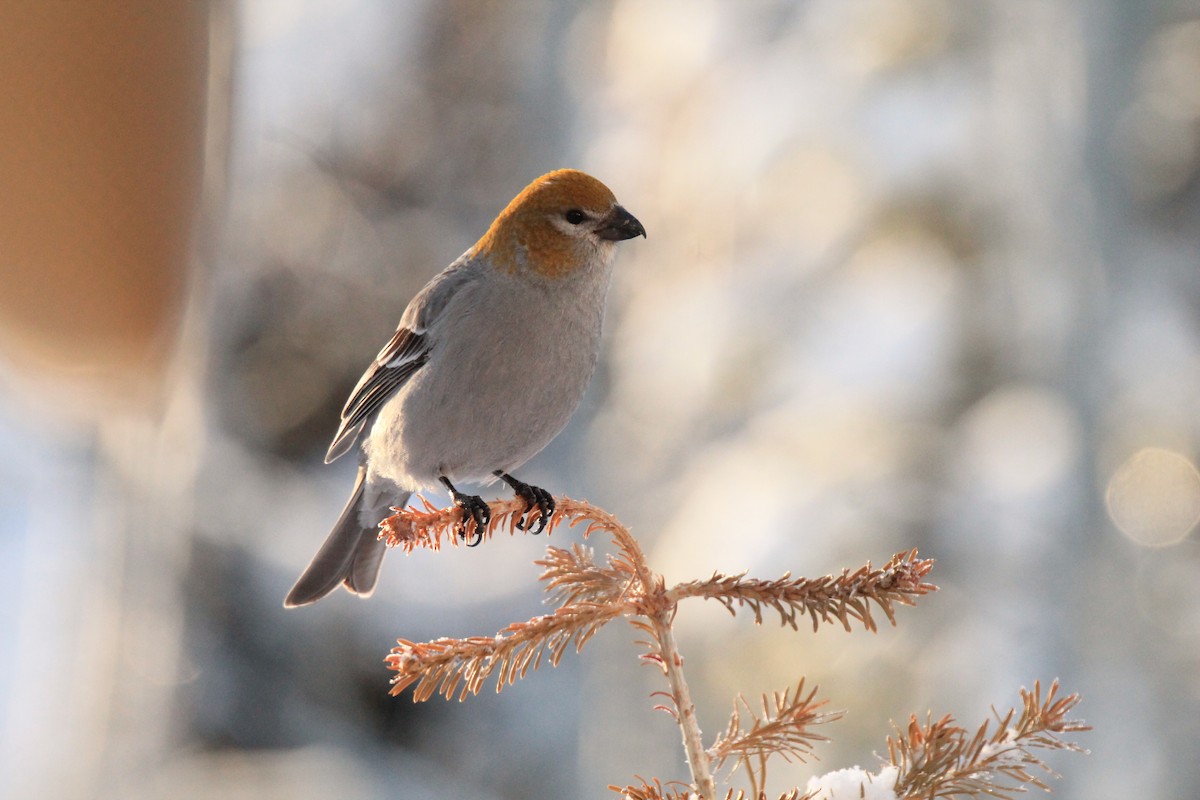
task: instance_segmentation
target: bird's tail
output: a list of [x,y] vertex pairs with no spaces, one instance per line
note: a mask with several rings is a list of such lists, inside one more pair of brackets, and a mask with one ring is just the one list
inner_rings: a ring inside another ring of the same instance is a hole
[[366,597],[374,591],[386,546],[379,538],[377,524],[364,524],[365,519],[377,516],[381,521],[391,505],[402,506],[408,500],[408,492],[391,498],[376,510],[363,508],[365,497],[366,467],[360,465],[353,491],[340,516],[326,540],[291,590],[285,600],[285,607],[303,606],[319,600],[342,584],[352,593]]

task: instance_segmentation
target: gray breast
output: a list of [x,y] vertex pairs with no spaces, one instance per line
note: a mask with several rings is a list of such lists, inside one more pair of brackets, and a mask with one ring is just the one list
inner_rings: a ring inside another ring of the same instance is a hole
[[494,470],[514,470],[542,449],[562,430],[580,402],[597,360],[608,276],[583,275],[569,291],[548,291],[546,287],[516,278],[492,284],[485,293],[468,290],[461,293],[441,317],[448,325],[432,332],[437,342],[428,363],[399,399],[400,446],[404,449],[409,474],[428,486],[442,474],[453,480],[486,481]]

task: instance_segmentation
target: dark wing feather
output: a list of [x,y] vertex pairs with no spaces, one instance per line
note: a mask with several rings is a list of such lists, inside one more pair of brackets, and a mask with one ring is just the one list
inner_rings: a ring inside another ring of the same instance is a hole
[[362,430],[385,403],[429,358],[431,344],[425,333],[457,293],[477,278],[479,271],[473,267],[468,251],[426,285],[405,310],[398,329],[363,375],[343,409],[341,423],[326,456],[327,464],[351,449]]
[[340,425],[324,460],[329,463],[342,455],[352,447],[365,424],[374,416],[400,386],[428,360],[429,352],[425,336],[401,327],[383,348],[364,374],[343,408]]

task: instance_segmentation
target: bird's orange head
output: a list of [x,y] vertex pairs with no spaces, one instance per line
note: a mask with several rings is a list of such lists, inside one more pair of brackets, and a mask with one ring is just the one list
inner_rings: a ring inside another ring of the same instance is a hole
[[544,278],[559,278],[583,268],[598,256],[609,256],[614,242],[646,234],[642,225],[618,203],[610,189],[597,179],[578,170],[562,169],[541,176],[519,193],[499,215],[472,250],[474,256],[487,258],[499,268],[511,272],[527,271]]

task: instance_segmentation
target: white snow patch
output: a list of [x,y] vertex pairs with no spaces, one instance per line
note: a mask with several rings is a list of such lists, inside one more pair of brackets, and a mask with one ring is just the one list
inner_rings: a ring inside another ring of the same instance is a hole
[[878,773],[870,773],[856,766],[812,777],[807,783],[806,791],[810,793],[816,791],[813,800],[898,800],[894,789],[898,776],[898,768],[894,766],[883,767]]

